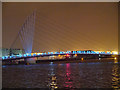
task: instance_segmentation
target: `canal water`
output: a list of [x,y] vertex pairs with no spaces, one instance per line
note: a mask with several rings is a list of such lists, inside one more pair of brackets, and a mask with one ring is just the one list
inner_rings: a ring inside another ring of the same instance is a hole
[[108,62],[98,62],[92,63],[94,62],[84,63],[57,63],[55,64],[52,62],[45,64],[26,65],[4,65],[2,71],[2,87],[5,88],[49,88],[48,84],[50,83],[51,77],[54,73],[55,75],[57,80],[57,84],[58,88],[120,88],[120,63]]

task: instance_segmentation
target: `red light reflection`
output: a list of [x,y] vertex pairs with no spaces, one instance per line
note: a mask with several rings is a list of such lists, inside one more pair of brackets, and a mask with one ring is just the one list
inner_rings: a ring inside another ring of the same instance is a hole
[[66,74],[64,80],[65,78],[65,82],[64,87],[69,88],[71,88],[73,85],[73,81],[72,83],[71,77],[70,64],[68,62],[66,65]]

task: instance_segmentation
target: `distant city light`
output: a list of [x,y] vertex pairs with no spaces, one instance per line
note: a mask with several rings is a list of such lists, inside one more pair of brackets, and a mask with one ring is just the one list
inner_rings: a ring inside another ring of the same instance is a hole
[[117,55],[119,53],[117,51],[113,51],[112,50],[113,54]]

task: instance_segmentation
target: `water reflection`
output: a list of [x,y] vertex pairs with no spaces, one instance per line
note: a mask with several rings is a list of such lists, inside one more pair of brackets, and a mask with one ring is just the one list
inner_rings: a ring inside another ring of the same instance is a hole
[[114,59],[114,63],[118,63],[118,60],[116,56]]
[[[3,88],[49,88],[48,83],[50,86],[50,83],[55,84],[56,81],[58,88],[62,90],[64,88],[70,89],[73,88],[113,88],[119,88],[120,86],[120,72],[119,68],[120,63],[109,63],[105,62],[97,63],[64,63],[54,64],[54,62],[50,62],[52,63],[43,64],[29,65],[9,65],[5,67],[2,68],[2,76],[3,80],[2,85]],[[54,81],[54,83],[51,82]],[[55,78],[54,76],[55,74]]]
[[114,64],[112,71],[112,87],[115,88],[120,88],[120,75],[118,69],[119,71],[119,67],[118,64]]
[[71,75],[70,63],[67,63],[66,65],[66,69],[65,82],[64,87],[69,88],[71,88],[73,85]]
[[48,75],[52,76],[55,75],[54,70],[54,66],[53,62],[50,62],[49,66],[50,64],[50,74]]
[[2,68],[5,68],[7,66],[3,65],[2,64]]
[[57,85],[57,80],[56,76],[54,72],[54,66],[53,62],[50,62],[50,72],[49,77],[50,75],[49,80],[49,81],[48,85],[51,90],[53,90],[59,87]]

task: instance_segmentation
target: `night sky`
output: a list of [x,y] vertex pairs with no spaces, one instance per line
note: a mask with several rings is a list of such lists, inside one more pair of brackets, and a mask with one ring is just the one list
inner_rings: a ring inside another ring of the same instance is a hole
[[[36,19],[34,37],[33,52],[40,51],[40,52],[49,51],[54,51],[79,50],[87,49],[92,50],[117,50],[118,48],[118,3],[109,3],[111,2],[103,3],[85,3],[79,2],[81,3],[75,2],[77,3],[70,2],[64,3],[66,2],[60,3],[41,3],[43,2],[35,3],[9,3],[5,2],[4,4],[3,2],[3,32],[2,36],[3,42],[3,48],[10,48],[11,45],[16,37],[16,36],[25,20],[27,16],[29,16],[35,9],[36,11]],[[19,39],[14,46],[18,48],[19,48]]]

